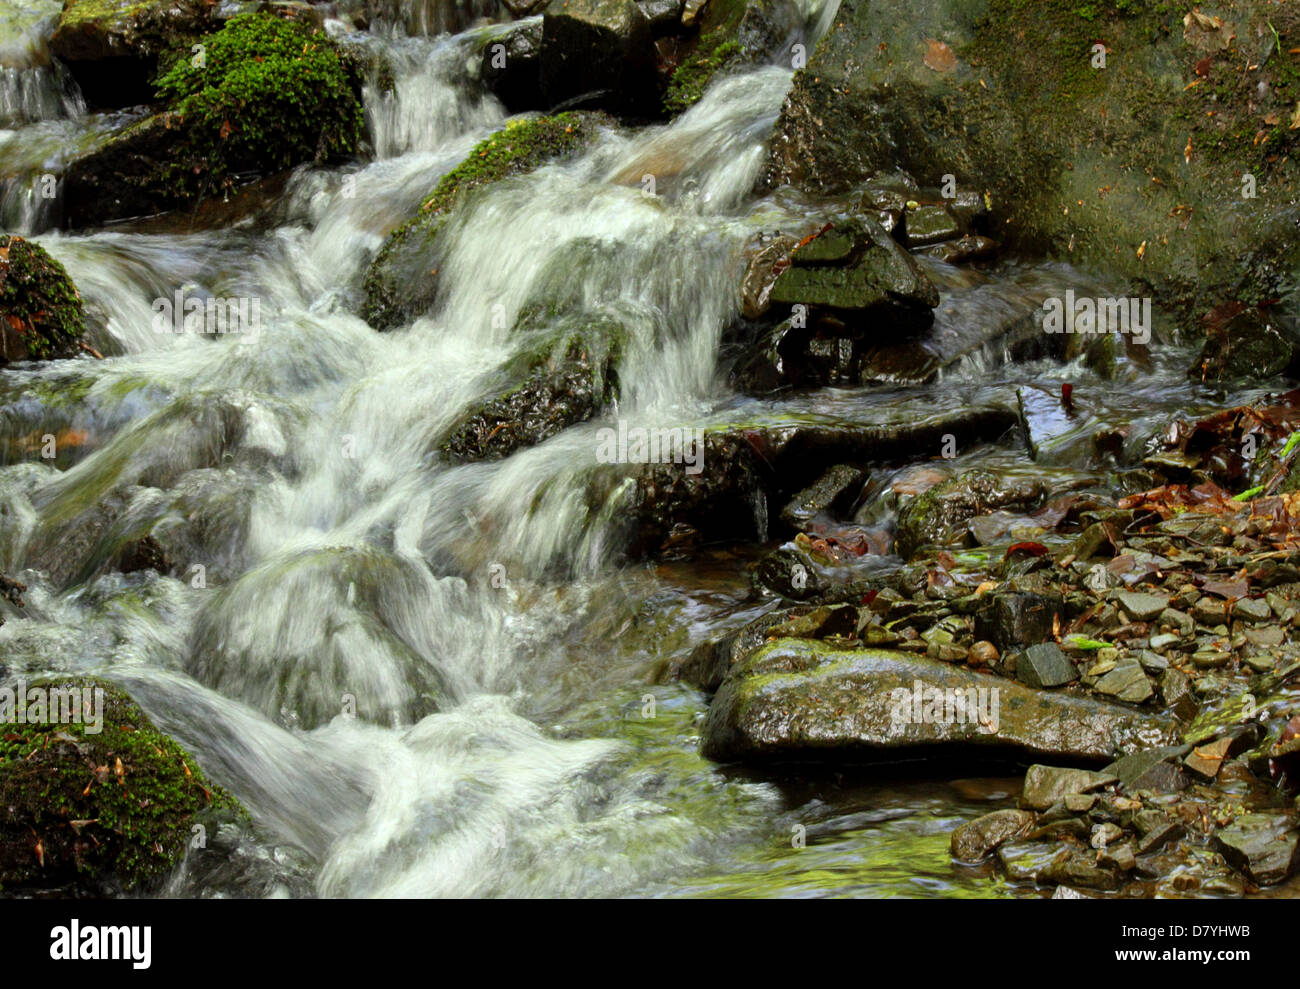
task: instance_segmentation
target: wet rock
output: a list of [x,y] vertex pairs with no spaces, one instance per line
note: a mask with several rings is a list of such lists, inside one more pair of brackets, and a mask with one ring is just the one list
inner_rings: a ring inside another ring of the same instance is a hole
[[739,629],[699,644],[675,672],[673,678],[692,684],[709,693],[715,693],[733,666],[767,642],[769,630],[797,618],[823,610],[812,605],[796,605],[795,607],[767,613],[755,619]]
[[696,471],[684,463],[648,463],[636,476],[633,503],[627,515],[629,552],[635,555],[650,553],[662,545],[676,525],[686,524],[716,541],[752,541],[760,536],[764,498],[760,469],[752,448],[728,435],[707,432],[693,454],[703,469]]
[[989,470],[977,469],[936,485],[901,510],[898,523],[897,544],[899,555],[908,559],[922,545],[952,546],[964,544],[968,536],[967,527],[971,517],[1009,506],[1026,506],[1042,496],[1045,490],[1041,482],[1005,480]]
[[1235,602],[1232,611],[1233,617],[1255,624],[1266,622],[1272,620],[1272,613],[1268,604],[1265,600],[1257,598],[1242,598]]
[[1094,687],[1096,691],[1130,703],[1141,703],[1153,695],[1154,691],[1150,682],[1137,659],[1130,656],[1118,662],[1113,670],[1100,677]]
[[1125,591],[1120,591],[1113,595],[1112,600],[1128,614],[1133,621],[1150,621],[1160,616],[1168,607],[1169,597],[1164,595]]
[[1017,678],[1029,687],[1038,688],[1050,688],[1060,686],[1078,679],[1079,674],[1075,666],[1055,643],[1048,642],[1031,646],[1016,657],[1015,669]]
[[1104,771],[1118,777],[1125,791],[1130,793],[1145,789],[1163,793],[1176,792],[1185,788],[1187,782],[1176,762],[1190,750],[1190,746],[1159,746],[1142,750],[1120,758],[1106,767]]
[[1213,837],[1214,845],[1230,865],[1242,872],[1253,882],[1261,886],[1274,885],[1286,879],[1297,867],[1298,834],[1291,820],[1280,815],[1249,814],[1238,818],[1231,826],[1218,830]]
[[1185,828],[1179,823],[1163,818],[1159,822],[1153,824],[1144,830],[1136,848],[1137,854],[1146,854],[1154,852],[1171,842],[1176,841],[1185,836],[1186,832]]
[[11,362],[68,357],[78,352],[77,342],[84,332],[85,316],[80,295],[64,267],[36,243],[14,236],[0,237],[0,368]]
[[658,102],[653,32],[648,17],[632,0],[553,0],[543,15],[540,80],[543,97],[551,107],[596,107],[627,112],[652,111]]
[[962,862],[979,862],[1003,843],[1020,836],[1033,824],[1034,814],[1022,810],[1006,809],[992,812],[960,826],[953,832],[950,845],[953,857]]
[[483,48],[480,67],[480,77],[492,93],[513,113],[547,109],[540,85],[542,27],[541,23],[526,23],[513,26],[509,30],[489,37]]
[[1225,603],[1218,599],[1205,596],[1198,599],[1193,607],[1192,615],[1196,622],[1212,627],[1224,624],[1227,618]]
[[926,328],[933,320],[932,310],[939,304],[939,293],[916,263],[874,220],[862,217],[842,223],[795,251],[791,265],[779,276],[770,295],[774,304],[819,306],[831,311],[844,320],[849,327],[860,332],[879,330],[881,318],[889,319],[892,327]]
[[779,235],[769,241],[760,243],[748,258],[741,288],[741,312],[744,318],[753,320],[761,318],[770,308],[771,291],[782,269],[798,242],[795,237]]
[[[532,370],[522,385],[475,406],[454,428],[440,450],[450,461],[459,462],[501,459],[520,449],[536,445],[567,427],[594,417],[615,397],[613,358],[605,347],[601,353],[580,338]],[[617,339],[618,327],[596,328],[588,335],[593,338]]]
[[1027,769],[1020,801],[1021,807],[1032,810],[1046,810],[1068,795],[1083,794],[1098,790],[1117,781],[1117,777],[1107,772],[1098,772],[1082,769],[1066,768],[1037,764]]
[[907,211],[904,216],[904,236],[908,248],[924,247],[951,240],[959,236],[961,231],[956,219],[942,205],[921,205]]
[[1157,616],[1157,620],[1160,625],[1172,628],[1181,636],[1192,636],[1195,630],[1195,622],[1190,616],[1182,612],[1167,607]]
[[[836,648],[804,639],[775,640],[742,661],[724,681],[713,700],[703,733],[703,754],[718,761],[887,761],[917,756],[966,758],[1005,753],[1083,761],[1105,760],[1124,746],[1137,744],[1138,737],[1163,738],[1167,729],[1159,719],[1085,698],[1043,693],[956,666],[896,651]],[[917,718],[912,691],[921,687],[921,716]],[[957,691],[963,698],[963,715],[956,712]],[[994,697],[998,705],[996,725],[992,723]]]
[[1202,321],[1206,329],[1206,338],[1201,354],[1187,373],[1194,378],[1211,381],[1258,380],[1283,373],[1295,360],[1295,346],[1279,327],[1275,317],[1256,307],[1247,307],[1239,303],[1227,303],[1210,312]]
[[639,6],[650,23],[655,38],[676,34],[681,27],[686,5],[685,0],[637,0]]
[[1218,774],[1233,745],[1232,737],[1224,737],[1195,747],[1185,758],[1183,764],[1190,773],[1207,781],[1213,780]]
[[1100,868],[1122,873],[1132,871],[1137,863],[1133,846],[1130,842],[1120,842],[1122,843],[1107,846],[1104,852],[1097,857],[1096,863]]
[[[157,729],[135,702],[114,684],[84,677],[27,683],[28,697],[33,688],[80,715],[76,720],[46,716],[50,721],[16,723],[8,716],[0,746],[0,883],[7,892],[46,890],[85,896],[119,895],[124,890],[153,888],[185,854],[195,821],[212,828],[243,813],[236,801],[207,779],[194,757]],[[0,710],[16,701],[11,689],[8,700],[0,693]],[[87,702],[93,717],[85,718]]]
[[[994,642],[1002,652],[1034,646],[1052,637],[1054,619],[1060,622],[1064,616],[1064,601],[1059,595],[1043,595],[1030,592],[1000,589],[989,594],[987,603],[977,612],[975,633]],[[1054,686],[1058,684],[1031,684],[1039,686]]]
[[1009,880],[1013,882],[1036,883],[1045,879],[1054,865],[1065,862],[1069,857],[1069,848],[1054,842],[1007,842],[998,848],[998,858]]
[[990,667],[997,663],[1000,657],[999,651],[993,643],[985,640],[975,642],[969,651],[967,659],[969,665],[973,667]]
[[1090,897],[1068,886],[1060,885],[1053,891],[1052,899],[1089,899]]
[[830,513],[836,506],[845,507],[855,499],[865,480],[864,472],[852,466],[838,465],[825,474],[813,485],[796,494],[781,512],[781,520],[795,529],[801,529],[817,516]]
[[997,242],[987,237],[975,235],[967,235],[954,240],[947,241],[921,249],[917,252],[949,264],[960,264],[972,261],[985,260],[995,256],[998,249]]

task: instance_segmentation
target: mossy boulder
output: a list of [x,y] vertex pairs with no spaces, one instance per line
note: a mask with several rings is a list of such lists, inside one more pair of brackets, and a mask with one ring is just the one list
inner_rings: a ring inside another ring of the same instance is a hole
[[202,52],[173,52],[156,83],[157,95],[170,109],[140,122],[70,164],[65,177],[66,223],[75,227],[188,206],[208,196],[221,195],[246,178],[272,174],[305,162],[342,159],[358,150],[364,127],[355,67],[325,34],[268,13],[237,15],[216,32],[202,38]]
[[687,42],[669,76],[663,99],[663,110],[670,115],[676,115],[698,102],[714,78],[729,71],[757,63],[774,54],[779,45],[794,34],[802,22],[797,7],[786,0],[712,0],[705,7],[700,17],[697,34]]
[[[159,730],[124,691],[102,680],[77,676],[29,683],[25,690],[38,689],[52,700],[59,695],[82,714],[82,723],[6,723],[0,734],[0,887],[8,891],[31,888],[98,895],[134,889],[164,877],[181,859],[197,825],[211,829],[215,822],[244,815],[239,803],[207,779],[192,756]],[[102,725],[87,717],[85,704],[102,715]],[[102,704],[94,700],[95,690],[102,690]]]
[[1057,258],[1094,269],[1173,309],[1186,325],[1226,297],[1252,303],[1284,295],[1300,267],[1300,240],[1295,239],[1298,130],[1291,128],[1300,93],[1300,7],[1261,0],[1230,0],[1197,17],[1188,3],[1086,3],[1064,0],[843,0],[832,29],[796,79],[777,125],[763,188],[789,184],[820,193],[848,191],[880,168],[902,167],[928,186],[954,175],[959,189],[993,193],[989,232],[1014,251]]
[[67,63],[90,106],[115,107],[150,101],[153,95],[150,84],[161,54],[168,49],[184,47],[214,27],[216,6],[205,0],[66,0],[50,44],[50,52]]
[[365,295],[364,318],[377,329],[390,329],[423,314],[436,299],[439,258],[438,236],[453,210],[474,191],[504,178],[529,172],[548,162],[572,156],[587,147],[606,118],[595,113],[571,112],[545,117],[513,120],[474,147],[466,159],[442,177],[415,215],[392,232],[366,271],[363,284]]
[[0,237],[0,366],[17,361],[66,357],[78,351],[77,342],[84,331],[85,315],[79,293],[63,266],[37,244],[15,236]]

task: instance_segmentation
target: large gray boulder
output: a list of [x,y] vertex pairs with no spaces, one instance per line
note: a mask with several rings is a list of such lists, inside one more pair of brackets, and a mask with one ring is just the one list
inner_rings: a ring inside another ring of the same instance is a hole
[[1171,737],[1169,720],[1083,697],[1036,691],[1010,681],[906,653],[887,650],[842,648],[802,639],[776,639],[735,665],[714,697],[703,732],[702,753],[716,761],[885,762],[944,757],[955,759],[1014,757],[1103,764],[1124,750],[1161,743]]

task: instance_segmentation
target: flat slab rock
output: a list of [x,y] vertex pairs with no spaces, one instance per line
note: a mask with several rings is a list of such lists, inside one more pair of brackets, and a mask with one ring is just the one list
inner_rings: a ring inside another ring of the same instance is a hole
[[1122,751],[1167,743],[1171,735],[1170,720],[1090,698],[1033,690],[1017,683],[907,653],[888,650],[843,648],[803,639],[776,639],[742,660],[727,676],[714,697],[703,733],[702,754],[717,761],[812,761],[885,762],[919,758],[1033,757],[1076,762],[1108,762]]
[[1232,825],[1217,832],[1214,839],[1215,847],[1233,867],[1244,873],[1258,885],[1271,885],[1282,882],[1300,866],[1300,834],[1293,827],[1294,822],[1282,815],[1252,814],[1240,817]]

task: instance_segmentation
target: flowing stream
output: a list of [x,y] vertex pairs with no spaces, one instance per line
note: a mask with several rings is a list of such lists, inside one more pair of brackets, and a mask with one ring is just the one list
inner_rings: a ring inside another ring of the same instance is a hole
[[[956,823],[1013,801],[1015,780],[778,779],[722,770],[697,755],[706,698],[687,685],[651,685],[662,663],[760,612],[745,571],[761,550],[708,550],[692,562],[626,563],[616,523],[629,486],[597,481],[595,421],[499,462],[449,467],[435,450],[459,415],[502,385],[521,343],[507,329],[530,298],[559,289],[587,311],[613,313],[630,334],[619,360],[619,415],[631,421],[691,425],[807,415],[868,418],[880,411],[1008,399],[1021,386],[1041,458],[1004,446],[962,451],[958,463],[1084,476],[1098,423],[1155,428],[1171,411],[1209,402],[1185,377],[1188,351],[1165,345],[1109,383],[1076,366],[1007,363],[998,351],[962,343],[974,328],[1089,280],[1065,266],[1008,263],[983,273],[930,264],[945,297],[936,328],[962,355],[931,388],[834,389],[763,402],[732,393],[718,352],[735,316],[745,243],[756,233],[806,222],[819,204],[751,194],[791,73],[778,65],[717,81],[698,105],[671,124],[603,134],[585,155],[498,184],[454,218],[438,308],[407,327],[379,334],[358,318],[361,276],[386,232],[507,115],[469,71],[476,29],[434,3],[365,37],[395,65],[395,92],[366,92],[373,160],[363,166],[297,170],[271,208],[254,220],[198,234],[132,225],[73,235],[57,233],[58,200],[42,197],[38,178],[119,119],[92,114],[43,50],[57,4],[32,3],[22,46],[0,48],[0,205],[3,228],[34,237],[67,267],[87,302],[92,344],[107,356],[0,372],[0,569],[29,583],[26,613],[0,627],[0,661],[13,672],[94,671],[121,684],[252,812],[253,828],[217,837],[225,855],[192,855],[169,891],[186,896],[1013,895],[993,874],[951,864],[947,836]],[[260,332],[237,338],[157,331],[152,302],[175,295],[259,300]],[[108,561],[127,541],[158,526],[183,553],[183,576],[115,572]],[[1057,398],[1062,380],[1075,382],[1076,414],[1065,416]],[[40,553],[57,555],[64,577],[28,569]],[[45,434],[62,438],[54,462],[38,453]],[[121,507],[112,525],[95,524],[106,500]],[[808,828],[807,848],[791,847],[794,825]],[[643,195],[642,175],[656,175],[656,196]],[[829,23],[822,5],[808,23]]]

